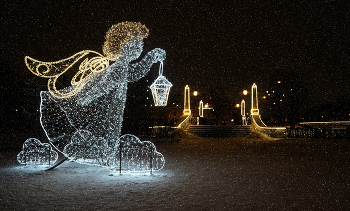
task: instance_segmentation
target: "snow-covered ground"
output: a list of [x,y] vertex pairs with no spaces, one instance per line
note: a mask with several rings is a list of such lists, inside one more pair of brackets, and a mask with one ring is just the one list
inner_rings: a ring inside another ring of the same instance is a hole
[[101,167],[83,165],[68,161],[51,171],[45,171],[39,166],[20,166],[16,160],[17,151],[0,151],[0,210],[350,210],[350,140],[304,140],[300,139],[266,140],[254,138],[202,138],[187,136],[180,142],[174,143],[156,143],[157,150],[163,154],[166,160],[165,167],[160,171],[149,173],[124,173],[120,174]]

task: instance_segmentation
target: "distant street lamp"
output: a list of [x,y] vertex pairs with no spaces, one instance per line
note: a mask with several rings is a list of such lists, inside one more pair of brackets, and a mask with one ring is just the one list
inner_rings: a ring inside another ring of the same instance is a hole
[[247,90],[243,90],[243,94],[246,95],[248,94],[248,91]]
[[196,92],[195,90],[193,93],[194,96],[197,96],[198,94],[197,90]]

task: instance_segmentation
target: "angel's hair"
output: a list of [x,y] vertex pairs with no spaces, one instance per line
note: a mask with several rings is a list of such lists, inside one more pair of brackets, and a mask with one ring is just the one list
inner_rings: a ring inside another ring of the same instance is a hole
[[124,49],[122,44],[126,43],[130,43],[133,42],[138,39],[142,39],[147,37],[149,33],[149,31],[145,26],[138,22],[121,22],[111,27],[106,34],[105,38],[106,40],[104,44],[102,49],[104,53],[108,59],[114,61],[118,59],[122,53]]

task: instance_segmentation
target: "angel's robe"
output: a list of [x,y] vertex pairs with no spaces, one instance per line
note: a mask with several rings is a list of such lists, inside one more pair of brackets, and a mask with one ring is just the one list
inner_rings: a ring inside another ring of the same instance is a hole
[[[94,137],[105,139],[109,147],[114,147],[120,136],[127,91],[127,83],[136,81],[145,76],[153,63],[153,59],[146,55],[144,59],[137,63],[133,64],[118,62],[118,61],[111,65],[104,71],[98,74],[91,76],[85,86],[75,95],[68,98],[57,98],[53,96],[47,91],[41,91],[41,107],[40,105],[41,116],[40,120],[43,128],[49,140],[56,148],[62,152],[65,146],[70,143],[71,137],[78,131],[90,131]],[[75,87],[70,87],[59,91],[64,93],[71,91]]]

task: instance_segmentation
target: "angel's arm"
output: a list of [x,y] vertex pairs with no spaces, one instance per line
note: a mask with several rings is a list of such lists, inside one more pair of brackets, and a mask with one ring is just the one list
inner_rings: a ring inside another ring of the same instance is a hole
[[159,61],[163,61],[165,58],[166,54],[164,50],[159,48],[157,48],[147,53],[143,59],[140,62],[132,64],[129,65],[128,77],[128,81],[131,82],[137,81],[138,80],[143,77],[148,73],[150,69],[153,64],[158,62]]

